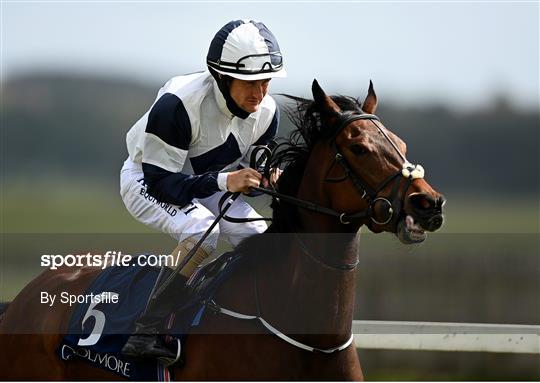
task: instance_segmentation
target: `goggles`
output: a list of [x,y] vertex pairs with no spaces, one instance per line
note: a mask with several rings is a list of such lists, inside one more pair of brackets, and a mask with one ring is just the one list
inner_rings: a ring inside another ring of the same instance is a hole
[[251,75],[249,74],[271,73],[279,71],[283,68],[283,59],[281,53],[277,52],[269,52],[271,53],[266,53],[247,55],[242,57],[236,62],[229,62],[220,60],[216,61],[207,60],[207,64],[211,67],[222,72]]

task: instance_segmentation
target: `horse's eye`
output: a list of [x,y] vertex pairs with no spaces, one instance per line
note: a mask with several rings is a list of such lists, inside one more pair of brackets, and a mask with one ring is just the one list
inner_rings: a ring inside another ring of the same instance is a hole
[[366,152],[365,148],[362,147],[362,146],[355,144],[353,146],[352,144],[349,148],[355,155],[359,155],[367,153]]

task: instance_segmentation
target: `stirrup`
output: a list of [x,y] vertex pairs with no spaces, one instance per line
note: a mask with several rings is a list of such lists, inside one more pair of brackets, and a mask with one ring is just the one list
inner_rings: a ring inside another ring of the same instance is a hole
[[181,354],[182,350],[181,343],[180,339],[176,338],[175,338],[177,342],[176,355],[176,357],[174,358],[158,357],[157,360],[165,366],[168,367],[177,363],[180,361]]

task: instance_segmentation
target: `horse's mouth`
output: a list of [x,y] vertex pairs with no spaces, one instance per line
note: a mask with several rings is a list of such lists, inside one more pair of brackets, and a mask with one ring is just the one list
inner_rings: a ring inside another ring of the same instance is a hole
[[411,215],[407,214],[398,222],[396,235],[403,244],[410,244],[421,243],[427,238],[427,234],[423,228],[415,220]]

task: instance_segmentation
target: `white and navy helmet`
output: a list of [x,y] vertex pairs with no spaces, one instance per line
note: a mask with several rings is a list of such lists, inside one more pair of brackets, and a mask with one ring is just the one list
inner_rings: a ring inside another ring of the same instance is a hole
[[219,73],[243,80],[257,80],[278,77],[287,77],[283,64],[283,58],[276,38],[263,23],[251,20],[236,20],[228,23],[219,30],[212,40],[207,57],[207,66]]

